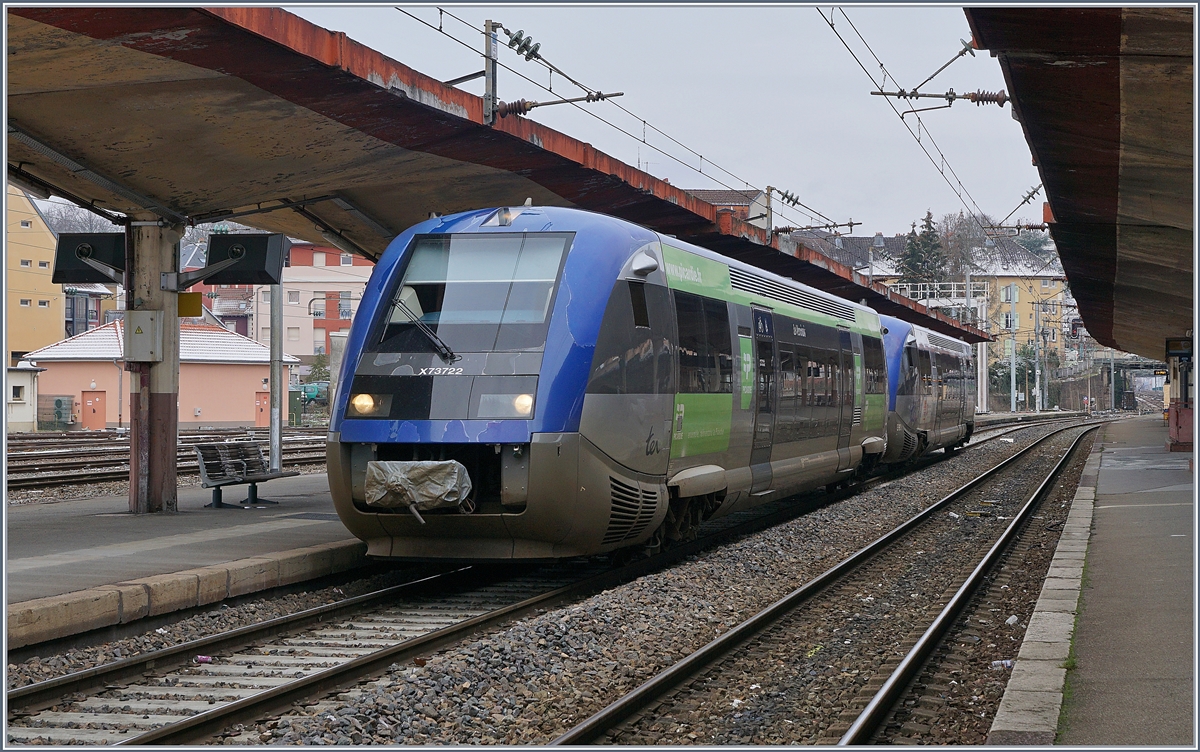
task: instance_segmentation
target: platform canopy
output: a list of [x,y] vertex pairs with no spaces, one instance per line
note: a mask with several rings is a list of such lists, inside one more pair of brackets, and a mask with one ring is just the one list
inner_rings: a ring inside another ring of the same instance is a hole
[[276,8],[10,7],[8,11],[8,176],[17,183],[123,213],[148,210],[177,221],[205,222],[223,218],[377,258],[394,236],[431,214],[523,203],[577,207],[625,218],[972,343],[988,336],[892,292],[851,269],[794,244],[594,149],[590,145],[516,115],[484,125],[482,99],[440,82],[357,43]]
[[1042,177],[1052,214],[1051,232],[1088,333],[1104,345],[1156,359],[1165,358],[1165,338],[1182,336],[1193,327],[1194,185],[1194,12],[1192,7],[1156,8],[1142,6],[1127,8],[972,8],[965,11],[977,44],[999,58],[1013,105]]

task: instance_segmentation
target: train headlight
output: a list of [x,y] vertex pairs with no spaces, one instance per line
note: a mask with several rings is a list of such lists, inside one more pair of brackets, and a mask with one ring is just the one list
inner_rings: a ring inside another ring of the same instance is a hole
[[534,404],[534,396],[528,393],[516,394],[510,393],[506,394],[480,394],[476,417],[483,419],[528,419],[531,415]]
[[351,396],[347,413],[352,417],[387,417],[391,406],[391,395],[383,395],[363,393],[358,393]]
[[533,396],[529,394],[519,394],[513,400],[513,407],[518,414],[524,416],[529,416],[531,412],[533,404]]

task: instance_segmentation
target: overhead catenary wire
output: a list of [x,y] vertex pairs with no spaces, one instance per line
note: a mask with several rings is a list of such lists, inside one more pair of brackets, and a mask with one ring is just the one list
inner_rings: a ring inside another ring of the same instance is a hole
[[[704,171],[657,146],[646,139],[644,134],[640,137],[623,127],[576,103],[570,103],[573,107],[686,168],[704,176],[726,189],[742,192],[747,188],[757,190],[750,182],[705,158],[698,152],[688,147],[613,100],[606,100],[642,124],[644,129],[650,129],[694,155],[726,175],[744,184],[745,188],[737,188]],[[392,6],[395,10],[440,33],[464,47],[478,53],[477,49],[468,43],[400,7]],[[525,75],[497,59],[496,64],[525,81],[545,91],[554,94],[553,90]],[[552,74],[556,72],[583,90],[591,93],[595,92],[543,60],[538,59]],[[469,28],[475,33],[484,34],[483,30],[439,7],[439,13],[450,17]],[[780,217],[792,222],[800,223],[797,218],[779,210]],[[816,216],[801,212],[808,220],[817,221]]]
[[[976,223],[980,225],[980,229],[985,229],[979,219],[984,213],[960,179],[950,163],[921,119],[919,114],[914,115],[918,125],[916,133],[904,118],[891,100],[884,98],[921,149]],[[835,27],[833,8],[828,19],[820,8],[815,8],[820,15],[878,90],[882,89],[888,78],[895,79],[850,19],[843,9],[837,8],[874,59],[878,63],[883,74],[882,83],[877,83],[874,77]],[[919,134],[922,129],[941,160],[940,166],[923,143]],[[957,189],[946,174],[947,168],[954,179]],[[970,201],[971,207],[963,197],[964,193]]]

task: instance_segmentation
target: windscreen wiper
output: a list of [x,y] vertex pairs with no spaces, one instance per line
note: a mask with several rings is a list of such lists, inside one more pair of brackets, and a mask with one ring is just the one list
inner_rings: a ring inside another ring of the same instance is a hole
[[451,349],[434,331],[418,318],[398,296],[393,303],[393,307],[398,306],[410,319],[415,326],[430,340],[439,356],[447,363],[453,363],[462,357],[454,353]]

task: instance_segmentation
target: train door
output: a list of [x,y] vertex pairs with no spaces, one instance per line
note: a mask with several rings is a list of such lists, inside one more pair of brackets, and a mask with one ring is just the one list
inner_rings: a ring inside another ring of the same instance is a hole
[[843,330],[838,330],[840,365],[834,381],[837,390],[838,416],[837,446],[839,458],[838,469],[843,470],[850,466],[850,453],[849,449],[856,396],[855,383],[855,355],[851,333]]
[[102,391],[82,391],[82,398],[83,402],[81,420],[82,428],[86,430],[104,430],[106,426],[106,410],[105,399],[106,393]]
[[776,394],[776,367],[775,344],[772,312],[755,308],[753,310],[756,371],[754,440],[751,461],[752,465],[769,462],[774,429]]

